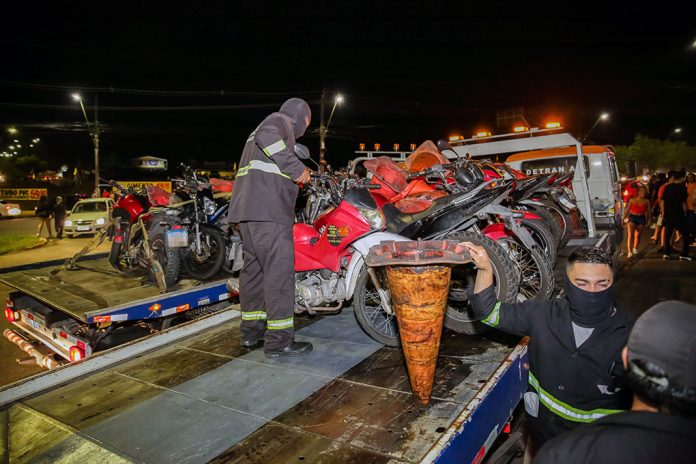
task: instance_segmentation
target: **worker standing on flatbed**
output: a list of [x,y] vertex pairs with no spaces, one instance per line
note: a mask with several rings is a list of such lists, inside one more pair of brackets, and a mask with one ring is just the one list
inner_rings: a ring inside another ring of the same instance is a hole
[[628,339],[633,320],[615,308],[612,291],[613,271],[611,258],[596,247],[578,247],[569,256],[566,269],[565,298],[543,301],[527,301],[519,303],[506,303],[497,301],[491,263],[484,248],[465,242],[478,269],[474,292],[470,299],[473,311],[485,324],[507,332],[530,336],[529,351],[529,390],[524,397],[530,436],[534,449],[538,450],[545,442],[559,434],[607,415],[617,413],[630,407],[630,395],[623,385],[624,369],[620,354]]
[[243,245],[243,266],[240,277],[240,303],[242,315],[241,332],[243,346],[251,348],[265,340],[264,350],[267,357],[304,355],[312,350],[311,342],[294,342],[294,313],[295,295],[294,250],[292,230],[295,204],[299,188],[297,184],[310,181],[310,171],[294,153],[295,140],[303,135],[311,120],[310,106],[303,100],[294,97],[286,101],[278,111],[265,118],[247,139],[242,155],[230,204],[228,220],[233,223],[239,223]]

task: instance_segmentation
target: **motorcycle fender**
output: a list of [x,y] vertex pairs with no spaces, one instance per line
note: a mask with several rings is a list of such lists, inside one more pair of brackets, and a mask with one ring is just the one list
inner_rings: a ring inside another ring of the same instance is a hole
[[357,282],[358,277],[364,265],[364,257],[372,246],[377,245],[383,241],[412,241],[409,239],[399,235],[387,232],[378,232],[366,236],[354,242],[352,246],[355,250],[349,263],[346,273],[346,281],[347,285],[346,298],[348,300],[352,298]]
[[541,217],[533,213],[525,211],[524,214],[523,218],[525,219],[540,220],[541,218]]
[[496,223],[488,225],[480,232],[485,236],[495,241],[502,238],[506,238],[511,236],[510,232],[508,231],[503,223]]

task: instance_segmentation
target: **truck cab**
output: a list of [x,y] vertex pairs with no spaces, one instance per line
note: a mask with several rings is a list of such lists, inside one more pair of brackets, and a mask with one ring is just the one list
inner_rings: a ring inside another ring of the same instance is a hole
[[[623,205],[621,197],[621,187],[617,164],[612,147],[595,145],[583,145],[582,150],[583,167],[586,176],[591,206],[597,227],[620,227],[623,210]],[[513,154],[507,158],[506,164],[528,175],[555,173],[562,175],[575,172],[579,163],[575,147],[556,148],[528,151]],[[579,176],[574,176],[573,187],[576,192],[581,189]]]

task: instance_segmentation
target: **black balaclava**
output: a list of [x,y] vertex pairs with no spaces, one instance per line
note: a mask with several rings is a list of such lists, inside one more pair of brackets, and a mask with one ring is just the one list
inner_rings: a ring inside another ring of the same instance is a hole
[[302,136],[307,128],[306,119],[307,115],[311,120],[311,111],[309,105],[304,100],[297,98],[292,98],[284,102],[279,111],[281,113],[289,117],[293,122],[293,133],[296,139]]
[[567,299],[569,303],[572,322],[585,327],[595,327],[612,315],[614,306],[613,286],[598,292],[592,292],[581,289],[572,283],[566,275],[564,284]]

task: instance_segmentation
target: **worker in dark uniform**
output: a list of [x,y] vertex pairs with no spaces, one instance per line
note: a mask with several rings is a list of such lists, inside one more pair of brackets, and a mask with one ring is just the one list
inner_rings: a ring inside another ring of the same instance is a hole
[[478,269],[474,292],[470,299],[474,313],[485,324],[510,333],[530,336],[529,349],[529,391],[524,395],[525,407],[529,417],[528,428],[533,448],[537,450],[548,440],[577,426],[626,409],[630,406],[630,396],[622,384],[624,373],[620,352],[627,342],[632,320],[615,308],[612,290],[613,272],[611,259],[596,247],[578,247],[569,256],[566,270],[565,297],[548,301],[527,301],[519,303],[504,303],[496,300],[492,265],[484,248],[465,242]]
[[627,383],[633,393],[633,403],[630,411],[608,416],[550,440],[537,454],[535,462],[540,464],[557,463],[569,464],[578,463],[608,464],[623,463],[641,464],[666,463],[692,463],[696,461],[696,306],[677,301],[665,301],[654,306],[637,319],[622,357],[627,371]]
[[295,140],[304,134],[311,120],[311,112],[308,104],[301,99],[293,98],[286,101],[278,111],[265,118],[249,137],[243,151],[229,208],[228,222],[240,224],[244,263],[239,282],[242,317],[241,330],[243,347],[253,347],[265,340],[264,350],[267,357],[304,355],[312,350],[311,343],[294,341],[294,316],[295,294],[294,252],[292,229],[294,219],[294,208],[299,188],[297,184],[309,182],[310,172],[294,153]]

